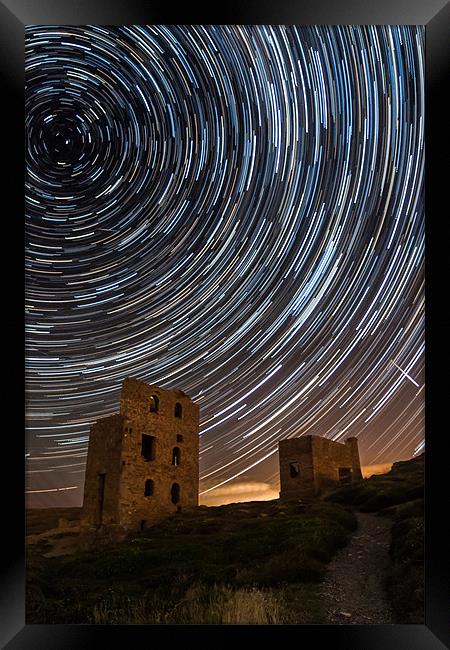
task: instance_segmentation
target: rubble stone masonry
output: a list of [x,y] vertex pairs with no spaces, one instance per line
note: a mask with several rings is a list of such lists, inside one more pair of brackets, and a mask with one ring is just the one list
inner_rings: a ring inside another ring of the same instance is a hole
[[320,436],[309,435],[298,438],[285,439],[279,442],[280,482],[281,486],[280,497],[285,498],[292,498],[308,494],[317,494],[324,487],[334,485],[339,482],[350,482],[362,479],[357,438],[349,438],[342,444]]
[[118,525],[131,529],[143,528],[180,509],[195,508],[198,504],[199,468],[199,406],[180,390],[169,390],[145,383],[136,379],[128,378],[123,381],[120,403],[120,414],[98,420],[91,428],[86,474],[83,510],[83,521],[86,526]]

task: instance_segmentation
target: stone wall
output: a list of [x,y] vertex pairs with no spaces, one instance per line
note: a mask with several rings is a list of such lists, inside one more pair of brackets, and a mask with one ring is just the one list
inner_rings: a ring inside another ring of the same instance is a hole
[[[125,426],[121,462],[120,501],[120,519],[123,524],[135,527],[140,526],[142,522],[150,523],[164,515],[175,512],[179,509],[195,508],[198,504],[199,468],[199,408],[184,392],[167,390],[132,379],[125,379],[121,395],[121,414],[124,418]],[[153,460],[146,460],[142,455],[142,434],[155,436],[155,451]],[[175,483],[180,486],[178,503],[173,504],[171,490]],[[153,494],[149,496],[144,495],[146,480],[153,480]],[[173,465],[173,448],[179,448],[179,464]],[[155,403],[154,396],[158,399],[158,412],[150,412],[150,405]],[[181,407],[181,417],[175,417],[175,406],[177,402]]]
[[[98,420],[91,428],[86,473],[82,524],[93,526],[118,524],[132,529],[144,527],[180,509],[195,508],[198,504],[199,466],[199,407],[181,390],[166,390],[135,379],[128,378],[123,381],[120,404],[120,414]],[[147,459],[142,455],[142,441],[144,435],[153,437],[153,455]],[[172,488],[175,484],[179,486],[179,497],[177,502]],[[148,486],[146,495],[146,481],[152,481]]]
[[[312,453],[311,436],[306,436],[299,438],[295,438],[279,441],[280,486],[280,498],[294,498],[298,496],[304,495],[312,491],[314,486],[314,479]],[[291,476],[291,463],[298,463],[300,472],[297,476]]]
[[311,436],[312,440],[312,447],[314,471],[314,484],[316,491],[324,487],[331,486],[339,481],[339,468],[347,468],[351,470],[353,466],[352,455],[350,445],[340,443],[318,436]]
[[350,437],[346,439],[345,444],[350,447],[350,451],[352,463],[353,477],[354,480],[359,480],[363,479],[362,474],[360,460],[358,445],[358,439],[355,437]]
[[[281,486],[280,497],[285,498],[294,498],[318,493],[324,487],[335,485],[341,478],[339,469],[349,472],[347,480],[354,481],[362,478],[358,448],[357,438],[349,438],[345,444],[339,443],[320,436],[311,435],[279,441],[280,482]],[[297,468],[298,474],[294,475]]]
[[[83,509],[81,519],[83,523],[94,525],[118,523],[119,517],[118,498],[120,477],[123,419],[121,415],[113,415],[98,420],[91,426],[85,479]],[[104,475],[103,498],[103,508],[100,503],[101,475]]]

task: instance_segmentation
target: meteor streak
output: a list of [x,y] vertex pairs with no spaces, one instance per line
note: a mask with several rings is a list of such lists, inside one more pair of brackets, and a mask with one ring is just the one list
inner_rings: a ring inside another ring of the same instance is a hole
[[392,360],[392,362],[411,382],[418,387],[419,387],[419,384],[408,374],[401,368]]

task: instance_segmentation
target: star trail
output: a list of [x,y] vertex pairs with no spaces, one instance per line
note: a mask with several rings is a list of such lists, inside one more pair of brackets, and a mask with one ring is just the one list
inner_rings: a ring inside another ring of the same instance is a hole
[[338,440],[357,435],[363,464],[390,462],[422,452],[424,441],[424,29],[419,26],[38,26],[26,27],[26,373],[27,489],[29,498],[51,494],[52,504],[81,503],[90,423],[118,411],[119,388],[126,375],[187,392],[201,407],[200,447],[201,495],[241,480],[275,482],[277,474],[277,440],[312,433]]

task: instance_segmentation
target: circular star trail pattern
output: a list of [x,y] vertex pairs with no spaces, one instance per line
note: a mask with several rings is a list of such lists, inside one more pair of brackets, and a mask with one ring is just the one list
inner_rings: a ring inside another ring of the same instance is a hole
[[26,124],[27,146],[26,219],[26,364],[28,493],[74,489],[81,501],[90,423],[117,410],[121,382],[126,375],[187,392],[201,407],[201,493],[242,478],[275,479],[277,440],[312,433],[343,441],[349,435],[358,436],[363,463],[387,462],[417,453],[423,449],[424,35],[422,27],[168,26],[29,26],[26,31]]

